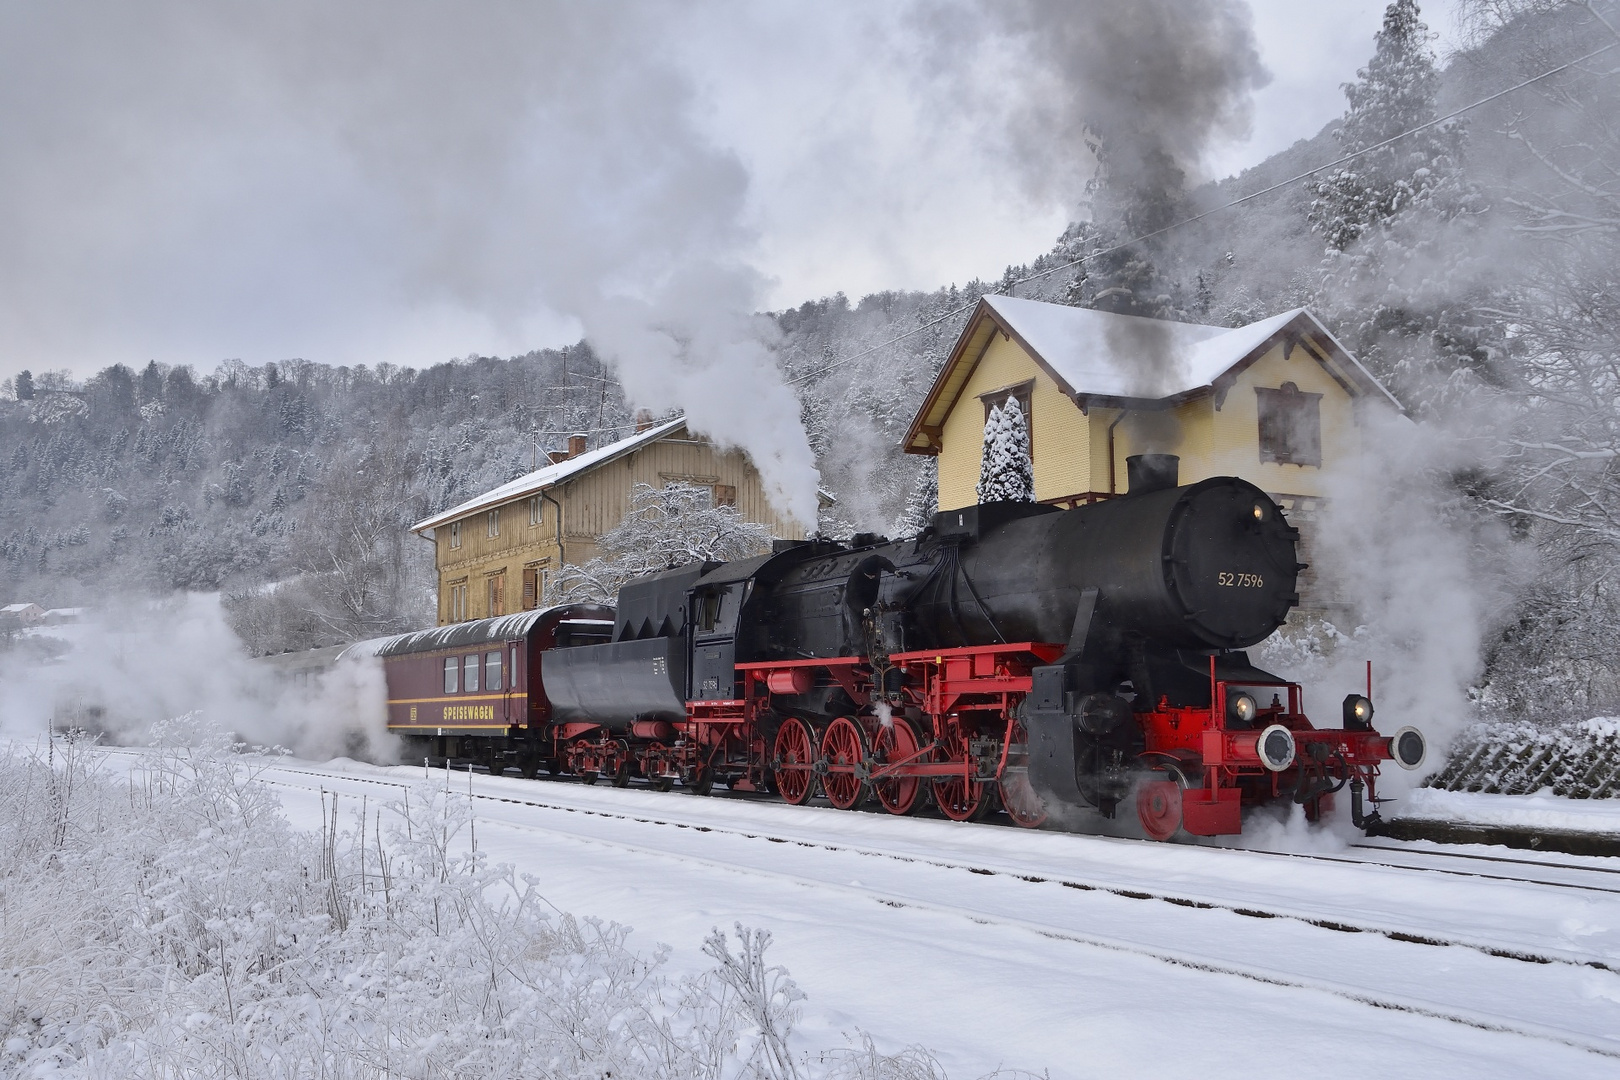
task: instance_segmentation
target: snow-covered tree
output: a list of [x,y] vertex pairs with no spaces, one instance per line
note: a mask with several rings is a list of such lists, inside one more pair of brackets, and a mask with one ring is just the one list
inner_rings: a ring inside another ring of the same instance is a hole
[[911,537],[917,535],[930,524],[938,509],[938,477],[937,458],[927,458],[919,474],[918,479],[893,526],[893,535],[900,537]]
[[548,585],[547,603],[613,599],[622,584],[639,576],[690,563],[707,560],[728,561],[749,558],[769,551],[773,537],[767,526],[745,520],[735,506],[713,506],[711,488],[683,483],[670,483],[661,488],[639,483],[632,493],[630,510],[618,526],[603,535],[596,543],[600,556],[581,565],[565,564]]
[[1491,306],[1485,297],[1488,263],[1476,251],[1473,234],[1487,202],[1462,171],[1467,132],[1460,120],[1415,130],[1435,120],[1439,77],[1417,0],[1395,0],[1387,7],[1372,59],[1344,89],[1350,106],[1335,136],[1344,152],[1361,154],[1315,184],[1309,222],[1326,243],[1318,306],[1344,335],[1353,351],[1391,383],[1410,406],[1425,407],[1479,377],[1492,380],[1493,343],[1501,337],[1498,326],[1478,313]]
[[[1361,155],[1314,185],[1317,198],[1310,215],[1312,225],[1335,251],[1346,251],[1372,227],[1384,223],[1412,204],[1431,196],[1456,172],[1464,135],[1462,127],[1441,125],[1404,138]],[[1421,20],[1417,0],[1395,0],[1387,7],[1372,59],[1358,74],[1358,82],[1343,85],[1350,106],[1335,136],[1345,153],[1361,152],[1434,120],[1438,78],[1427,27]]]
[[1004,405],[992,407],[986,423],[979,484],[975,490],[979,503],[1002,501],[1033,501],[1034,495],[1028,428],[1021,406],[1015,396],[1009,396]]

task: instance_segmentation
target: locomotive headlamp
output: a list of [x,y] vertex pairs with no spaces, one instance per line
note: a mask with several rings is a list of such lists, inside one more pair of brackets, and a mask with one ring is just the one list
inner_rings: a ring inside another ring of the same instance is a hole
[[1426,755],[1426,741],[1422,733],[1415,728],[1409,726],[1401,729],[1390,739],[1389,748],[1392,758],[1402,767],[1409,770],[1414,770],[1421,766]]
[[1246,693],[1239,693],[1229,697],[1227,703],[1229,717],[1241,723],[1247,724],[1253,721],[1258,712],[1257,702],[1252,696]]
[[1373,704],[1367,697],[1356,694],[1349,694],[1343,701],[1343,724],[1347,730],[1371,730],[1371,723],[1374,712]]
[[1252,505],[1251,514],[1254,521],[1261,524],[1269,518],[1269,509],[1264,503],[1256,502]]
[[1280,724],[1274,724],[1263,730],[1256,743],[1256,751],[1262,764],[1270,771],[1280,772],[1292,765],[1296,756],[1296,746],[1292,731]]

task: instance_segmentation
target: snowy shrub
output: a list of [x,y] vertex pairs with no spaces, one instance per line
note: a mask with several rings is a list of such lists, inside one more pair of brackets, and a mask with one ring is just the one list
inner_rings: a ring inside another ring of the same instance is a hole
[[256,772],[264,760],[209,737],[196,746],[170,745],[123,779],[108,775],[98,752],[82,741],[0,755],[0,971],[0,1075],[160,1078],[428,1077],[869,1078],[932,1080],[944,1074],[921,1049],[885,1056],[864,1035],[859,1047],[797,1055],[790,1045],[803,996],[784,969],[766,964],[770,934],[737,926],[734,938],[716,930],[703,946],[714,967],[692,978],[662,974],[666,949],[645,956],[626,946],[626,928],[554,912],[534,884],[476,853],[468,800],[426,784],[385,806],[324,804],[326,825],[319,835],[293,830]]
[[976,497],[980,503],[1003,501],[1034,501],[1034,492],[1028,426],[1017,398],[1011,395],[1003,405],[992,407],[985,426],[980,479],[976,489]]

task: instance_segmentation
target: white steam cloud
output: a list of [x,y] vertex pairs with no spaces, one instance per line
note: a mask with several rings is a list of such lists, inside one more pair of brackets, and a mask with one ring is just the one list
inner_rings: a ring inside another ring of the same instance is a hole
[[257,746],[280,746],[302,757],[323,760],[342,755],[392,761],[397,741],[386,732],[385,688],[380,660],[348,660],[308,679],[294,679],[264,660],[250,660],[224,619],[217,594],[181,594],[164,601],[119,603],[93,614],[91,621],[54,628],[46,635],[31,633],[0,658],[0,735],[24,739],[41,736],[50,728],[80,726],[114,744],[146,745],[155,729],[190,713],[195,723]]
[[1438,422],[1416,423],[1381,408],[1363,415],[1363,457],[1332,469],[1326,478],[1330,497],[1320,520],[1305,525],[1316,543],[1309,556],[1325,593],[1350,603],[1359,629],[1347,635],[1324,626],[1315,629],[1328,640],[1311,640],[1309,629],[1276,635],[1257,651],[1260,660],[1304,681],[1311,696],[1306,706],[1321,727],[1336,725],[1342,696],[1364,691],[1367,660],[1373,661],[1375,727],[1385,735],[1410,724],[1423,732],[1430,746],[1425,765],[1416,775],[1392,766],[1384,769],[1381,790],[1395,792],[1438,767],[1455,735],[1476,717],[1469,692],[1481,676],[1484,634],[1510,605],[1516,582],[1527,574],[1526,557],[1513,550],[1501,521],[1481,518],[1449,483],[1452,474],[1479,466],[1479,447]]

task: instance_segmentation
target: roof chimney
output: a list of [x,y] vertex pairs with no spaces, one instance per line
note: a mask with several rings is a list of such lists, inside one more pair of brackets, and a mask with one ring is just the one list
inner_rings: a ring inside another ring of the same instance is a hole
[[569,455],[567,451],[555,450],[546,451],[550,464],[554,465],[562,462],[568,459]]
[[643,432],[654,426],[655,421],[652,413],[646,409],[637,410],[635,417],[635,430],[638,434]]
[[571,459],[586,453],[587,437],[584,433],[571,434],[568,440],[568,446],[567,457]]

